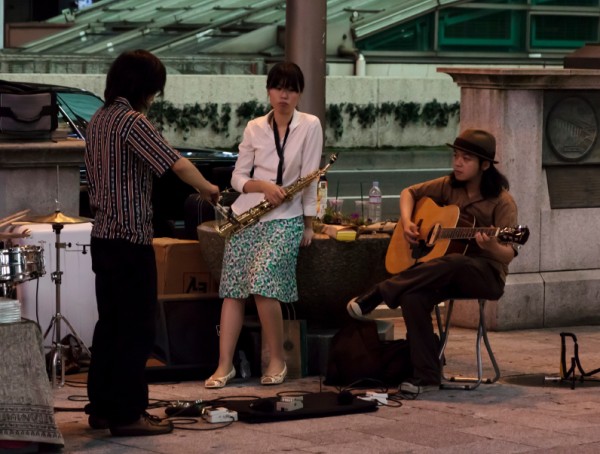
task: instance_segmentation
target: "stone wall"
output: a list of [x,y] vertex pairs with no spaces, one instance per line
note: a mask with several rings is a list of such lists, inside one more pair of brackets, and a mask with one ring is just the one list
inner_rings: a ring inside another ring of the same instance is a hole
[[[178,107],[188,104],[198,103],[202,105],[209,103],[217,104],[220,108],[225,104],[230,104],[232,113],[228,131],[216,135],[210,128],[195,129],[186,137],[183,132],[170,129],[164,132],[173,144],[180,145],[226,148],[234,147],[240,140],[246,120],[237,118],[235,111],[240,104],[254,100],[266,106],[265,76],[237,75],[189,75],[169,74],[164,98]],[[399,76],[368,76],[364,77],[348,76],[328,76],[326,86],[326,104],[365,106],[372,104],[377,108],[386,103],[413,102],[422,105],[435,100],[440,103],[452,104],[459,101],[460,92],[450,77],[421,69],[407,72]],[[428,126],[424,123],[410,124],[403,128],[394,119],[393,114],[385,117],[377,116],[371,126],[363,128],[356,117],[352,120],[344,113],[343,135],[336,139],[334,131],[329,125],[326,129],[326,145],[334,147],[357,148],[438,146],[452,140],[456,136],[458,125],[458,115],[451,116],[447,127]],[[43,74],[5,73],[0,75],[0,79],[49,83],[83,88],[99,95],[103,94],[105,77],[101,74]]]

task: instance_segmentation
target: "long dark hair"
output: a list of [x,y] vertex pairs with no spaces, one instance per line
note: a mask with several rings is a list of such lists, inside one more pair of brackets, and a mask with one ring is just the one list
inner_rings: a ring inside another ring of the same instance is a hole
[[276,89],[282,88],[300,93],[302,93],[304,88],[304,76],[299,66],[292,62],[284,61],[276,64],[272,67],[267,76],[267,81],[266,88],[269,89],[275,88]]
[[[509,190],[509,181],[494,165],[491,161],[488,169],[483,172],[480,187],[480,192],[484,199],[498,197],[503,190]],[[459,181],[455,178],[454,171],[450,175],[452,188],[465,187],[465,182]],[[480,167],[484,160],[479,157],[479,161]]]
[[163,95],[166,81],[166,69],[162,62],[156,56],[145,50],[140,49],[124,52],[115,59],[111,66],[107,75],[106,86],[104,94],[106,106],[110,105],[119,97],[125,97],[136,111],[148,110],[148,99],[155,94]]

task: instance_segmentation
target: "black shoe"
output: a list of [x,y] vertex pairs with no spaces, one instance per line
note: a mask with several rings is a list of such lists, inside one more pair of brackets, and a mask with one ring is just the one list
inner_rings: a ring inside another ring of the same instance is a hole
[[100,416],[95,415],[91,414],[88,418],[88,422],[89,426],[93,429],[107,429],[109,428],[109,424],[107,419]]
[[173,426],[171,422],[167,420],[162,420],[158,417],[147,413],[144,413],[138,420],[132,423],[123,425],[110,425],[110,431],[113,436],[143,436],[167,434],[173,431]]
[[350,316],[358,320],[369,320],[364,316],[370,313],[384,301],[377,287],[373,287],[367,292],[358,297],[353,298],[347,305],[347,310]]

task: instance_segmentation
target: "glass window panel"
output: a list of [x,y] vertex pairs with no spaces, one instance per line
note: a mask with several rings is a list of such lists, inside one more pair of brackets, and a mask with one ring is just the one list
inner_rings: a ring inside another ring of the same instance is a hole
[[532,15],[531,20],[531,48],[578,48],[589,42],[596,42],[598,35],[598,17],[588,17],[560,15]]
[[525,11],[486,9],[451,8],[440,11],[439,32],[439,50],[466,51],[477,51],[488,50],[500,52],[516,52],[525,50]]
[[600,2],[597,0],[532,0],[532,5],[555,6],[598,6]]
[[434,21],[434,14],[429,14],[373,35],[361,40],[357,41],[357,47],[361,50],[402,51],[429,51],[433,49]]
[[473,4],[483,4],[490,5],[488,4],[507,5],[522,5],[527,4],[527,0],[476,0],[470,3]]

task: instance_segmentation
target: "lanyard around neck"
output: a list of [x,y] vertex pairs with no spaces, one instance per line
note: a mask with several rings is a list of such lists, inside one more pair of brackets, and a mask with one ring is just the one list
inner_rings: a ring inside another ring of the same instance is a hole
[[282,186],[282,180],[284,157],[284,149],[290,130],[290,126],[293,116],[288,123],[282,145],[280,142],[280,138],[278,128],[274,117],[274,115],[272,119],[273,123],[273,129],[274,139],[277,151],[279,158],[279,162],[277,172],[277,177],[276,184]]

